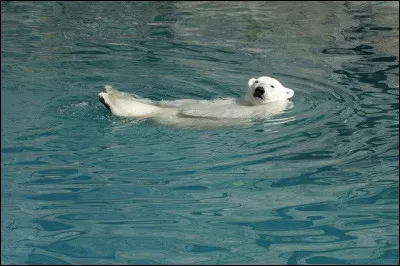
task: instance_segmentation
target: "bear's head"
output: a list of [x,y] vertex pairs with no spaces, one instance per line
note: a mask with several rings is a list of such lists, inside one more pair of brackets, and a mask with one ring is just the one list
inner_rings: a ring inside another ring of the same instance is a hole
[[294,95],[294,91],[290,89],[285,87],[277,80],[270,77],[264,76],[256,79],[252,77],[248,82],[248,90],[245,97],[246,102],[252,105],[258,105],[265,104],[271,102],[282,101],[286,100],[290,98]]

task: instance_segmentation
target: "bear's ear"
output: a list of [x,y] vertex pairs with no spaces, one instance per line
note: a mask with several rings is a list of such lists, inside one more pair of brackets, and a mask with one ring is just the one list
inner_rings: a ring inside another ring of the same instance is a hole
[[253,85],[256,80],[255,78],[251,78],[248,82],[248,85],[249,87]]
[[286,95],[287,99],[291,98],[294,94],[294,91],[288,88],[284,88],[286,89]]

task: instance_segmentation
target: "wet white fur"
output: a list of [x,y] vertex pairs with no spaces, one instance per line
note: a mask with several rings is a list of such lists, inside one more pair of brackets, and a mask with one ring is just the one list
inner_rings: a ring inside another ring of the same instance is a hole
[[[118,91],[110,86],[106,85],[101,93],[98,94],[101,101],[108,105],[113,115],[123,117],[146,118],[162,124],[183,127],[210,127],[236,124],[257,119],[269,117],[281,113],[292,104],[287,100],[294,95],[293,90],[286,88],[277,80],[272,77],[265,77],[253,78],[248,81],[248,89],[243,99],[237,99],[231,98],[211,100],[202,100],[186,99],[170,101],[154,101],[147,99],[141,98],[135,95]],[[254,97],[254,92],[257,87],[263,87],[265,92],[262,98]]]

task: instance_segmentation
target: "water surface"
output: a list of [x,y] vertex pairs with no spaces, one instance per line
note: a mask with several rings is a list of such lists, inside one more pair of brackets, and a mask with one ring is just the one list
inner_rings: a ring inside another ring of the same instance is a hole
[[[245,2],[1,2],[1,260],[3,264],[399,264],[399,239],[399,144],[398,140],[399,102],[398,27],[399,6],[396,2]],[[202,130],[187,130],[114,117],[98,102],[97,95],[104,84],[154,100],[207,99],[243,96],[248,79],[265,75],[275,77],[294,91],[293,108],[270,120],[258,121],[250,126]]]

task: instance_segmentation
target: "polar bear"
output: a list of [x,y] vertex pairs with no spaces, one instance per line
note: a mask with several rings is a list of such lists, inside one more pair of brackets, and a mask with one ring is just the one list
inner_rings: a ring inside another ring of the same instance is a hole
[[148,119],[166,125],[171,125],[179,127],[208,128],[206,127],[225,126],[254,121],[255,119],[266,118],[276,115],[293,106],[289,100],[293,97],[294,91],[283,86],[278,80],[265,76],[257,78],[251,78],[248,82],[248,88],[244,97],[239,99],[230,98],[210,100],[205,100],[185,99],[169,101],[154,101],[142,98],[134,94],[125,93],[117,90],[108,85],[105,85],[103,91],[98,94],[100,102],[116,116],[125,117],[130,117],[140,119]]

